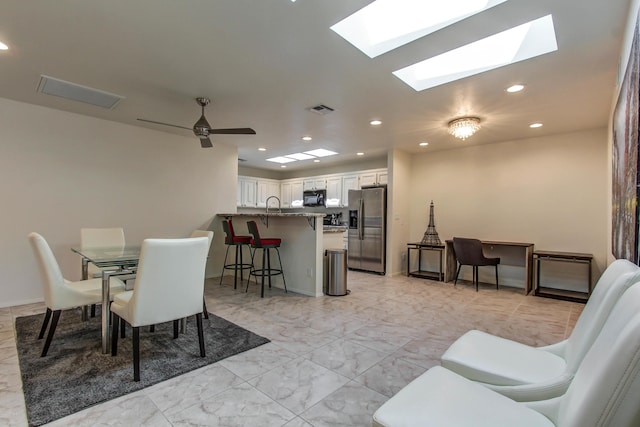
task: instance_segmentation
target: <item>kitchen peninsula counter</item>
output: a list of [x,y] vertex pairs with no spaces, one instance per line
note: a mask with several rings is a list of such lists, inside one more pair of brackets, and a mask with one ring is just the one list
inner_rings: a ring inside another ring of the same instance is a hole
[[[214,231],[214,238],[211,251],[214,257],[215,271],[213,275],[219,277],[223,269],[223,264],[226,248],[222,226],[222,221],[226,219],[232,220],[236,235],[249,235],[246,222],[256,220],[261,237],[268,238],[281,238],[280,254],[288,290],[310,296],[322,296],[323,272],[323,213],[283,213],[277,212],[225,213],[220,213],[215,216],[209,229]],[[284,288],[281,276],[273,276],[272,286],[279,288]],[[248,292],[260,292],[252,279]],[[261,262],[261,256],[257,256],[254,262]],[[232,274],[231,270],[226,270],[224,274]],[[233,256],[230,250],[229,257]]]

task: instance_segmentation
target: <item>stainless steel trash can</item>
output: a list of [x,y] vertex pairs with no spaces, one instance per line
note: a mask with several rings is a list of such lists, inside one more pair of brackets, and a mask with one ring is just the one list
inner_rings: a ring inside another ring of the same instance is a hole
[[338,296],[343,296],[348,294],[347,285],[347,249],[325,249],[324,270],[324,291],[325,295]]

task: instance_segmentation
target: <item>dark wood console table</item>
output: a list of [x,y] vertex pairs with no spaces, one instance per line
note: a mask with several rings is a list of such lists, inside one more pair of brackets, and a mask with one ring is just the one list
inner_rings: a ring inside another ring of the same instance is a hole
[[[536,250],[533,255],[536,265],[536,280],[535,295],[539,296],[566,300],[578,302],[586,302],[591,294],[592,288],[592,266],[593,254],[579,253]],[[548,287],[540,285],[540,273],[542,261],[574,263],[585,264],[587,267],[587,292],[574,291]]]
[[[509,242],[487,241],[482,240],[484,256],[491,257],[500,257],[500,265],[520,266],[524,268],[524,288],[525,295],[529,294],[533,289],[533,263],[534,243]],[[457,259],[453,247],[453,240],[446,240],[446,259],[445,282],[454,281],[457,268]]]
[[[444,280],[443,260],[443,256],[445,249],[445,245],[430,245],[419,243],[407,243],[407,276],[411,276],[432,279],[440,281]],[[432,271],[422,270],[422,251],[426,251],[437,251],[439,255],[439,271]],[[418,261],[417,270],[411,271],[411,250],[418,250]]]

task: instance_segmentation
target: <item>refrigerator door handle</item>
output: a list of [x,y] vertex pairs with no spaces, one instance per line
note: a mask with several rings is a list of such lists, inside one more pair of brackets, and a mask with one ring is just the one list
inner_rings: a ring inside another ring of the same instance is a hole
[[360,240],[364,240],[364,228],[363,224],[364,216],[364,200],[360,198],[359,202],[358,217],[358,235]]

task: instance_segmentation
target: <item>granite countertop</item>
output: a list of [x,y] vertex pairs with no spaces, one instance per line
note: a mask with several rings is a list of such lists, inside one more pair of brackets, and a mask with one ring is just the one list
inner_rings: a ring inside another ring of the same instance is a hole
[[325,225],[324,225],[323,230],[323,232],[328,233],[340,233],[344,232],[348,230],[348,227],[346,226]]
[[259,217],[269,216],[270,217],[320,217],[324,218],[325,214],[321,213],[293,213],[271,212],[268,213],[264,212],[258,212],[254,213],[218,213],[217,216],[226,217],[242,216]]

